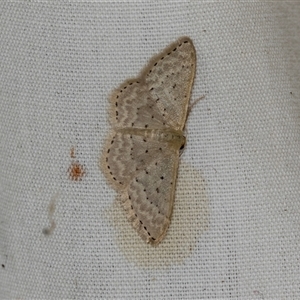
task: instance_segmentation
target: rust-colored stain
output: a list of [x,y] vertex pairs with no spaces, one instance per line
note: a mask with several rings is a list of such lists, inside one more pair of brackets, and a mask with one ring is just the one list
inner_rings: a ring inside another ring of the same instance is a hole
[[75,154],[75,149],[73,146],[70,151],[70,156],[71,158],[75,158],[76,157]]
[[72,162],[69,168],[69,175],[70,179],[74,181],[78,181],[82,180],[82,178],[85,174],[86,173],[83,165],[82,165],[78,162]]

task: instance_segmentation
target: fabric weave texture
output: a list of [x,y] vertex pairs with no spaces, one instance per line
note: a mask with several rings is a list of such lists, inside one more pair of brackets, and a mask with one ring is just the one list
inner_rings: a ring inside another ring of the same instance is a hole
[[[291,63],[287,48],[297,44],[297,40],[286,42],[283,15],[277,15],[287,7],[266,3],[247,3],[227,2],[221,3],[161,1],[156,2],[135,1],[123,3],[0,3],[0,165],[0,299],[228,299],[296,299],[300,297],[300,235],[300,159],[299,88],[294,84],[300,62]],[[135,233],[128,222],[114,190],[109,187],[99,168],[99,160],[109,128],[108,117],[108,95],[127,78],[135,77],[150,58],[181,36],[189,36],[193,41],[198,58],[191,102],[205,95],[192,109],[187,120],[185,133],[187,143],[180,160],[173,216],[167,235],[158,247],[147,246]]]

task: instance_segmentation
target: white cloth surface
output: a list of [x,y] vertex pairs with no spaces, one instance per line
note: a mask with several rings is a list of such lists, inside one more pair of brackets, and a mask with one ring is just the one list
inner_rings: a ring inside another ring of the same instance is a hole
[[[0,90],[0,299],[87,299],[92,298],[115,299],[230,299],[300,299],[300,249],[299,245],[300,219],[300,145],[298,105],[299,91],[291,79],[291,66],[285,46],[284,33],[278,21],[276,4],[227,2],[221,3],[157,1],[138,1],[123,3],[75,3],[65,4],[1,3]],[[197,68],[192,97],[192,101],[203,95],[204,99],[192,108],[186,127],[187,144],[180,163],[174,211],[171,225],[165,240],[156,248],[144,244],[128,223],[120,205],[115,201],[116,193],[107,183],[98,165],[103,144],[110,128],[107,111],[109,93],[127,78],[135,77],[153,55],[184,34],[193,40],[197,53]],[[84,173],[81,180],[72,180],[68,171],[74,162],[79,162]],[[46,227],[51,234],[45,234]]]

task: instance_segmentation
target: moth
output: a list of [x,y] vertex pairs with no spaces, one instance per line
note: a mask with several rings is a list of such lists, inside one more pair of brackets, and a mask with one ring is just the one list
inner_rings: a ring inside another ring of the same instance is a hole
[[170,224],[173,209],[179,161],[179,157],[184,147],[186,139],[183,132],[187,117],[190,97],[196,69],[196,52],[192,40],[187,37],[181,37],[152,58],[144,68],[138,77],[126,80],[116,89],[112,93],[109,99],[110,104],[109,117],[112,128],[102,153],[100,166],[108,181],[114,189],[118,192],[120,200],[129,220],[133,227],[145,242],[156,245],[162,241]]

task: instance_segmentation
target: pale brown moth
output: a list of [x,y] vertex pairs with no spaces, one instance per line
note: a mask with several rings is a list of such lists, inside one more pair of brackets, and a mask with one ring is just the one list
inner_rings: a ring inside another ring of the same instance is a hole
[[137,78],[126,80],[110,96],[110,106],[109,119],[112,127],[101,158],[101,168],[112,187],[120,194],[120,198],[129,220],[143,240],[153,245],[160,243],[164,237],[169,226],[173,209],[177,176],[178,172],[179,156],[185,145],[185,139],[183,132],[188,112],[189,102],[196,69],[196,53],[191,39],[187,37],[181,37],[175,42],[171,44],[160,53],[152,58]]

